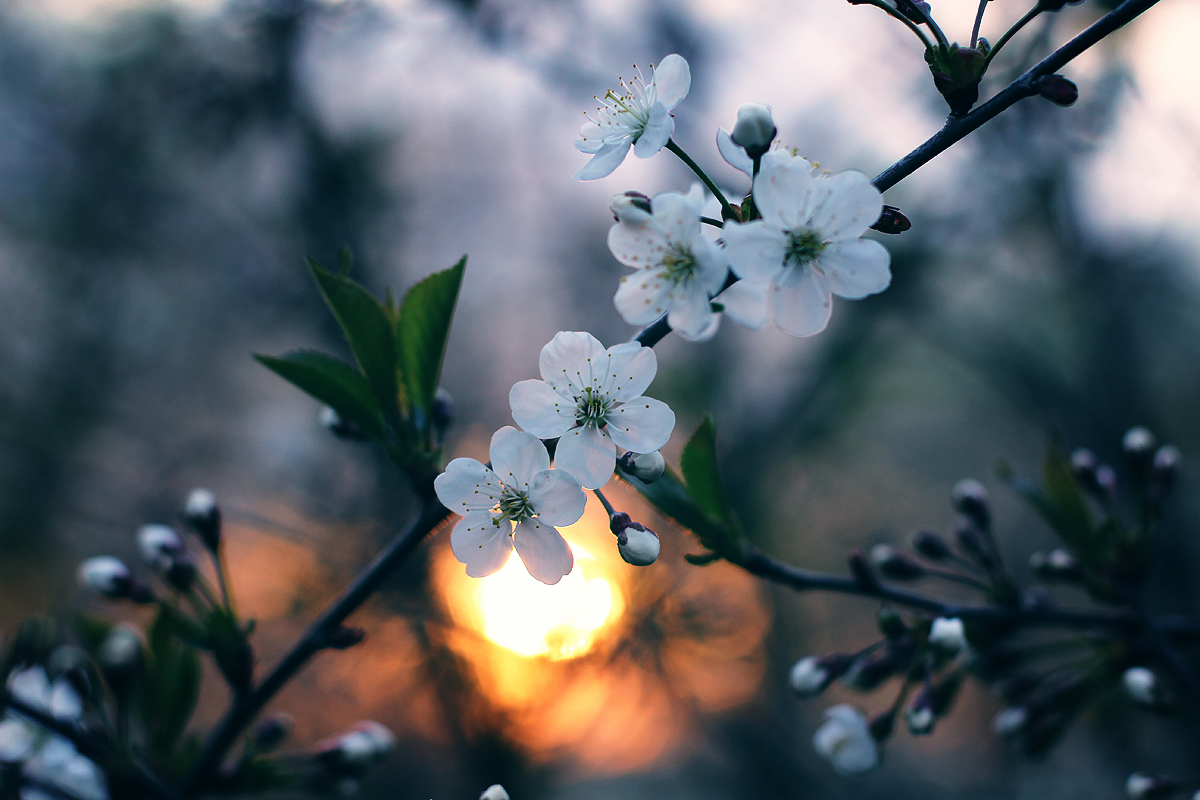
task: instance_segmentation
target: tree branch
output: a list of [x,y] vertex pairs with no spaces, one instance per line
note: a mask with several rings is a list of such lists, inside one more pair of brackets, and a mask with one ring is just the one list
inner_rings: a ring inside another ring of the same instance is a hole
[[433,529],[450,515],[450,511],[434,499],[427,499],[417,520],[405,531],[396,536],[321,614],[292,646],[271,671],[254,689],[236,700],[225,716],[211,733],[183,783],[184,797],[194,796],[213,777],[226,753],[241,733],[281,688],[318,652],[326,647],[330,635],[381,586],[394,570],[404,563]]
[[872,183],[882,192],[890,188],[979,127],[1019,101],[1037,94],[1034,84],[1039,78],[1055,73],[1073,59],[1156,4],[1159,0],[1126,0],[1115,9],[1019,77],[985,103],[961,118],[949,117],[942,128],[929,139],[876,177]]

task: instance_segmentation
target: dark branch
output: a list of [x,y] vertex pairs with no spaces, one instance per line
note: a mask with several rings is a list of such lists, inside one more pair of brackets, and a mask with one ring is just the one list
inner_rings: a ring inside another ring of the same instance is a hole
[[241,733],[271,699],[315,654],[328,645],[330,635],[381,586],[384,581],[412,554],[430,532],[451,513],[436,500],[427,500],[419,517],[410,528],[397,536],[316,619],[257,687],[238,699],[210,735],[183,784],[184,796],[193,796],[217,773],[222,759]]
[[1159,0],[1126,0],[1119,6],[1015,80],[985,103],[959,119],[952,116],[937,133],[875,178],[872,183],[882,192],[894,186],[910,174],[1002,112],[1019,101],[1037,94],[1034,84],[1040,78],[1055,73],[1076,57],[1156,4]]

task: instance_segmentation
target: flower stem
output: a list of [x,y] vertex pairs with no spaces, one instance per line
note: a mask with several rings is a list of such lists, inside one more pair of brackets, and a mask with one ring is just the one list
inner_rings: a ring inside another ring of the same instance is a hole
[[700,218],[700,222],[719,228],[723,228],[725,224],[721,221],[710,217],[702,216]]
[[697,176],[714,195],[720,204],[724,215],[732,219],[741,219],[728,202],[721,191],[703,169],[684,151],[672,139],[668,139],[665,147],[681,159]]
[[1008,30],[1003,35],[991,49],[985,59],[984,65],[985,71],[997,52],[1021,29],[1041,13],[1041,8],[1039,4],[1029,11]]
[[978,43],[979,34],[983,17],[987,6],[990,0],[980,0],[972,32],[970,47],[974,49]]
[[593,489],[592,491],[601,503],[610,517],[616,513],[617,513],[612,505],[605,496],[599,489]]
[[921,41],[926,50],[932,50],[934,46],[919,27],[911,20],[896,9],[881,0],[866,0],[865,4],[874,6],[881,9],[902,23],[912,31]]

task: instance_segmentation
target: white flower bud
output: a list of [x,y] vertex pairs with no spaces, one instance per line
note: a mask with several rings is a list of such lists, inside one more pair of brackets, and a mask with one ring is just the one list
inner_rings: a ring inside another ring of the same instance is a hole
[[1146,456],[1155,448],[1157,443],[1156,438],[1150,430],[1142,426],[1135,426],[1125,433],[1122,442],[1123,448],[1126,453],[1136,456]]
[[192,490],[186,501],[183,516],[188,525],[196,531],[209,549],[215,553],[219,545],[221,528],[221,513],[214,494],[206,489],[198,488]]
[[185,550],[184,544],[176,532],[168,526],[157,524],[142,525],[138,530],[137,537],[141,553],[147,564],[163,570],[168,569],[177,556]]
[[502,785],[498,784],[490,785],[479,797],[479,800],[510,800],[509,795]]
[[665,473],[666,463],[660,451],[654,451],[650,453],[635,453],[628,451],[618,459],[618,466],[623,472],[636,478],[644,483],[652,483],[660,478]]
[[357,723],[349,730],[318,745],[318,756],[336,768],[358,773],[364,772],[381,761],[391,752],[395,745],[395,736],[389,729],[377,722],[366,720]]
[[1165,797],[1174,792],[1177,787],[1177,783],[1174,779],[1164,776],[1157,776],[1138,772],[1130,775],[1125,784],[1125,791],[1129,800],[1149,800],[1153,798]]
[[859,710],[848,704],[841,704],[825,710],[826,722],[815,732],[813,741],[815,750],[821,755],[831,760],[835,770],[841,774],[853,774],[867,772],[875,768],[879,760],[878,746],[870,731],[868,720]]
[[938,617],[932,624],[928,640],[931,645],[951,654],[961,652],[967,645],[963,623],[960,618],[946,618]]
[[741,105],[737,112],[737,119],[731,134],[733,142],[744,149],[752,158],[759,157],[766,153],[775,137],[777,132],[769,106],[753,103]]
[[828,686],[832,679],[829,669],[823,665],[821,657],[809,656],[800,660],[793,666],[789,675],[789,685],[793,693],[802,698],[815,696],[819,694]]
[[610,201],[610,209],[618,222],[630,224],[641,224],[652,218],[652,207],[650,198],[638,192],[629,191],[621,194],[614,195]]
[[1006,708],[997,713],[992,722],[992,731],[1003,739],[1012,739],[1020,734],[1025,728],[1029,720],[1029,714],[1026,708],[1018,706]]
[[118,598],[126,597],[130,588],[132,576],[128,567],[119,559],[109,556],[100,556],[84,560],[78,570],[79,583],[107,597]]
[[935,720],[933,710],[929,702],[915,703],[904,711],[905,721],[911,735],[915,736],[928,734],[932,732]]
[[1159,683],[1154,673],[1145,667],[1133,667],[1124,672],[1122,678],[1122,684],[1125,691],[1135,702],[1141,705],[1153,707],[1158,705],[1161,699],[1161,695]]
[[142,643],[141,636],[135,628],[126,624],[120,624],[113,627],[100,646],[98,653],[98,660],[106,672],[121,673],[128,673],[140,664]]
[[618,534],[618,550],[623,560],[635,566],[647,566],[655,562],[660,552],[660,542],[658,536],[651,530],[646,528],[639,523],[631,522]]

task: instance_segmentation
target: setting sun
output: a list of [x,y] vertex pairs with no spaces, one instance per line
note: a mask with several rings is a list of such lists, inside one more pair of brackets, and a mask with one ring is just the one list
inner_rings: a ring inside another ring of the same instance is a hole
[[608,620],[614,604],[613,589],[606,579],[589,575],[596,560],[579,546],[571,546],[575,559],[575,568],[557,584],[548,586],[531,577],[515,553],[501,570],[481,580],[476,593],[484,635],[497,644],[523,656],[547,655],[554,659],[569,658],[583,653],[590,647],[596,633]]

